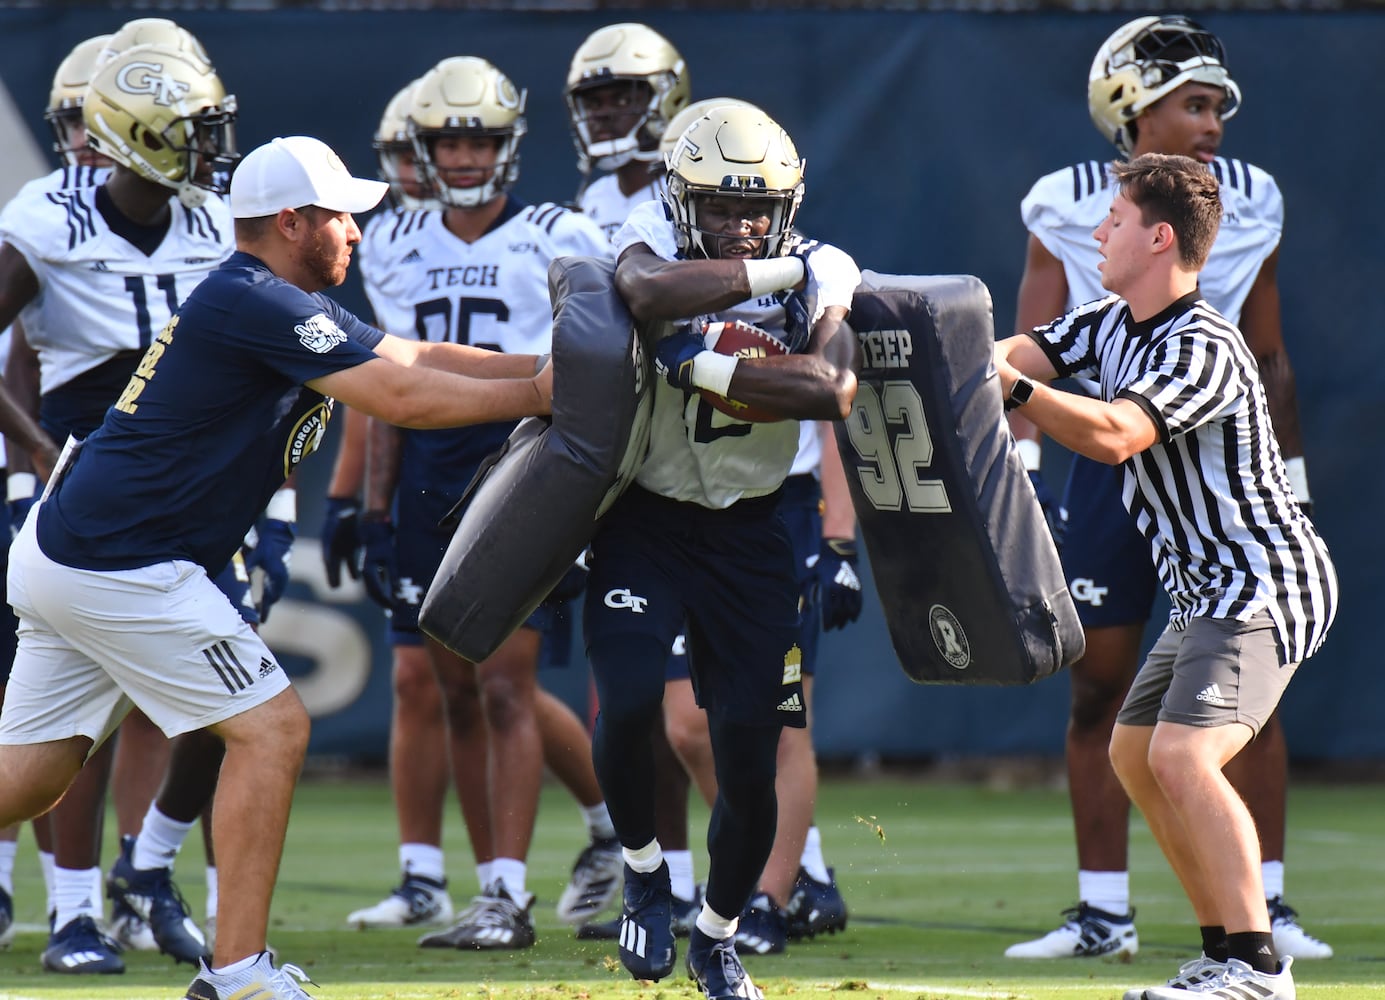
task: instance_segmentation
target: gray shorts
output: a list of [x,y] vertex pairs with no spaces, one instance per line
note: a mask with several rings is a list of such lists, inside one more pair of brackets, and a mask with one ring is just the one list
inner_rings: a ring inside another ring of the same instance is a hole
[[1244,623],[1232,619],[1194,618],[1182,632],[1167,627],[1142,665],[1117,716],[1118,723],[1135,726],[1153,726],[1157,720],[1207,728],[1242,722],[1257,734],[1273,712],[1299,664],[1282,664],[1282,653],[1273,622],[1267,612],[1260,612]]

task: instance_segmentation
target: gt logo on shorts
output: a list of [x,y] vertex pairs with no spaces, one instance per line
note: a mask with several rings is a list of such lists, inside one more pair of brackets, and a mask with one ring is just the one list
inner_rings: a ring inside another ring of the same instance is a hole
[[1088,603],[1095,607],[1101,607],[1105,598],[1110,588],[1096,586],[1094,580],[1087,578],[1073,579],[1070,589],[1072,595],[1075,600]]
[[605,606],[615,609],[628,609],[637,614],[643,614],[649,599],[633,595],[628,588],[621,588],[608,591],[604,598]]

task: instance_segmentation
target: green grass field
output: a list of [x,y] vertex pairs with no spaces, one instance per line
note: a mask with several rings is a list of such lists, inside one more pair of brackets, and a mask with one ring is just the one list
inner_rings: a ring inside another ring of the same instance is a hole
[[[850,992],[884,1000],[991,997],[1066,1000],[1118,997],[1126,987],[1161,982],[1198,947],[1189,909],[1143,824],[1136,818],[1132,830],[1133,887],[1142,947],[1133,963],[1074,960],[1022,963],[1000,957],[1006,945],[1056,927],[1060,909],[1075,902],[1074,855],[1065,793],[1046,788],[1011,790],[888,779],[839,779],[825,783],[818,807],[825,847],[852,911],[846,933],[791,946],[787,955],[746,960],[752,974],[770,998]],[[396,877],[395,829],[387,785],[373,780],[307,780],[298,793],[275,903],[270,938],[286,960],[302,966],[321,986],[308,991],[327,1000],[481,997],[523,1000],[695,1000],[697,992],[680,974],[654,986],[636,983],[620,967],[613,942],[577,942],[551,911],[584,835],[575,807],[557,787],[546,788],[529,872],[540,942],[531,951],[499,954],[422,951],[415,946],[416,932],[354,932],[341,923],[349,910],[378,900]],[[1294,967],[1300,998],[1354,1000],[1385,995],[1385,795],[1378,786],[1296,785],[1291,792],[1288,895],[1308,928],[1335,946],[1336,958]],[[16,872],[17,917],[23,926],[11,950],[0,954],[0,1000],[179,999],[190,979],[189,968],[151,954],[127,955],[128,972],[118,977],[67,978],[41,972],[43,888],[27,833]],[[460,818],[450,816],[447,848],[457,904],[475,889]],[[180,882],[197,916],[203,909],[200,839],[194,836],[179,861]],[[705,812],[697,811],[693,822],[705,829]]]

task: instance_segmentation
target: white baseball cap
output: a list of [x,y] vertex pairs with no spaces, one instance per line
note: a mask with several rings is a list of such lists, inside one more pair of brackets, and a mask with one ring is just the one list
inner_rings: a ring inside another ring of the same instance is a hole
[[230,187],[231,210],[234,218],[253,218],[276,215],[280,210],[313,205],[335,212],[358,213],[368,211],[379,203],[388,189],[388,183],[353,177],[337,154],[321,140],[305,136],[277,137],[253,150],[241,159],[233,174]]

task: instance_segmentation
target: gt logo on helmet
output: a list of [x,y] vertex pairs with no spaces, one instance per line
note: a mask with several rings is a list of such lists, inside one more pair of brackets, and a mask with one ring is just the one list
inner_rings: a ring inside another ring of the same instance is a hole
[[115,82],[122,91],[132,94],[148,94],[152,96],[155,104],[164,107],[171,107],[187,95],[192,89],[190,84],[177,79],[165,71],[162,64],[143,62],[131,62],[120,70]]

